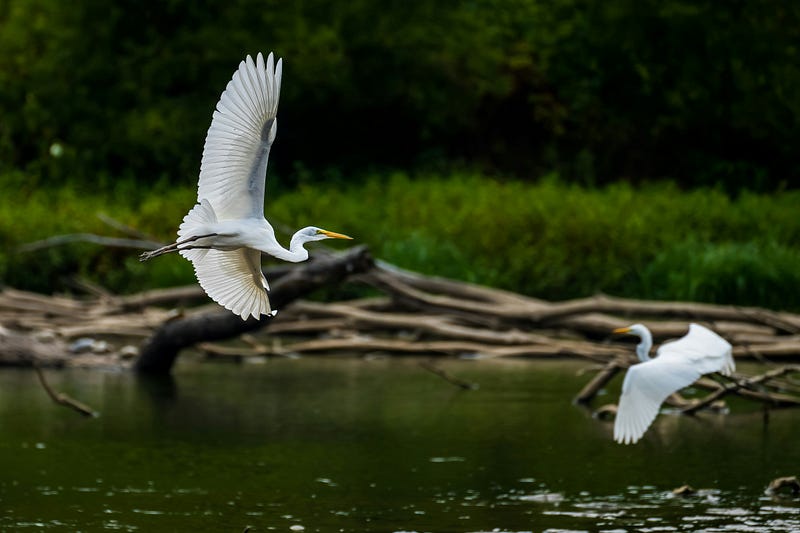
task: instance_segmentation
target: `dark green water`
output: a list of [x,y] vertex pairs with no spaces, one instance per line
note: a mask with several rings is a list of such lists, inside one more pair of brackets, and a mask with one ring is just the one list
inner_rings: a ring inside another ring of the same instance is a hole
[[[187,363],[179,367],[172,382],[143,382],[126,373],[77,370],[47,372],[53,385],[101,411],[99,419],[85,419],[50,402],[29,370],[0,370],[0,531],[241,531],[249,525],[252,531],[390,532],[653,531],[800,531],[800,500],[765,496],[766,484],[776,476],[800,474],[798,411],[773,412],[766,427],[760,413],[748,404],[735,403],[731,415],[661,416],[639,445],[624,447],[612,442],[610,424],[595,420],[569,400],[588,378],[576,376],[580,363],[507,361],[448,361],[440,364],[454,375],[480,383],[479,391],[462,391],[417,366],[415,360],[283,359],[239,366]],[[671,497],[670,490],[686,482],[702,491],[696,497]]]

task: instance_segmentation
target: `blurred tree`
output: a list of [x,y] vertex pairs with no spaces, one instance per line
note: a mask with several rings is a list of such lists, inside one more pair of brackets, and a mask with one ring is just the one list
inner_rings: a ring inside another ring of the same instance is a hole
[[0,0],[0,104],[5,113],[0,124],[0,166],[26,170],[43,179],[95,185],[100,177],[133,175],[146,182],[165,177],[182,180],[195,176],[213,105],[244,54],[273,50],[286,61],[279,136],[272,165],[279,173],[305,175],[304,169],[338,168],[341,173],[384,167],[403,167],[458,162],[529,176],[556,169],[569,178],[590,184],[621,178],[673,177],[686,185],[722,183],[729,187],[771,188],[793,184],[800,171],[794,151],[799,144],[800,94],[800,4],[771,0],[701,1],[475,0],[461,2],[330,0],[132,1]]

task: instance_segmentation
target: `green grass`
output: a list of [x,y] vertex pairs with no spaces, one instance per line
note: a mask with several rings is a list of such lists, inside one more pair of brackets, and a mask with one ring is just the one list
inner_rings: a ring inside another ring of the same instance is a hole
[[[549,299],[562,299],[602,292],[632,297],[694,300],[800,310],[800,219],[797,215],[800,190],[768,195],[744,193],[734,198],[714,189],[684,191],[665,183],[634,187],[622,183],[603,188],[585,188],[546,178],[536,184],[495,180],[467,173],[446,177],[393,175],[370,178],[364,183],[341,189],[308,186],[267,199],[265,210],[285,245],[289,238],[281,229],[315,225],[354,236],[357,242],[368,244],[376,256],[409,269],[501,287]],[[128,292],[193,280],[190,266],[179,257],[165,257],[142,265],[136,260],[136,251],[77,244],[22,254],[11,251],[19,244],[57,234],[77,232],[116,234],[95,216],[100,210],[165,242],[173,238],[175,228],[194,200],[194,185],[174,189],[163,184],[145,193],[131,183],[117,184],[113,194],[75,190],[41,191],[34,186],[20,187],[18,176],[14,189],[21,201],[0,205],[0,242],[7,243],[0,255],[0,278],[11,285],[39,290],[59,288],[65,278],[75,274],[91,278],[115,290]]]
[[27,252],[17,250],[21,245],[57,235],[85,233],[117,237],[128,237],[102,222],[98,215],[102,213],[165,242],[174,239],[174,232],[186,209],[194,200],[195,189],[189,186],[177,189],[161,184],[143,191],[132,181],[102,185],[100,190],[87,190],[65,187],[55,190],[41,187],[29,176],[10,174],[0,177],[0,233],[0,282],[14,287],[45,292],[64,289],[70,280],[77,277],[93,280],[115,291],[132,292],[151,287],[187,283],[193,279],[191,266],[177,257],[141,265],[137,258],[139,251],[121,248],[109,248],[83,243],[68,244]]

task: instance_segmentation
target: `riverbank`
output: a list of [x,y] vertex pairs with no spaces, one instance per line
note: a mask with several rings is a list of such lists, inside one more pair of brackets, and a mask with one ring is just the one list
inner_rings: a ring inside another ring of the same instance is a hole
[[[800,249],[799,190],[766,195],[743,192],[734,198],[717,189],[682,190],[668,182],[637,187],[622,183],[596,189],[565,184],[552,176],[533,183],[492,179],[469,173],[446,176],[408,176],[401,173],[368,178],[355,186],[305,186],[272,197],[269,177],[265,210],[284,243],[295,228],[312,224],[353,235],[359,243],[367,244],[376,256],[414,271],[493,286],[551,300],[588,296],[600,292],[634,298],[699,301],[794,310],[800,309],[800,292],[785,289],[800,286]],[[20,252],[20,246],[58,235],[87,234],[161,241],[172,240],[176,226],[194,201],[194,182],[177,187],[162,183],[146,190],[132,181],[100,184],[96,190],[69,189],[43,190],[20,175],[4,178],[1,195],[19,200],[0,205],[0,280],[13,287],[43,292],[65,289],[67,279],[75,276],[92,280],[120,294],[193,282],[191,266],[179,257],[166,257],[143,265],[137,260],[138,250],[103,246],[79,241]]]

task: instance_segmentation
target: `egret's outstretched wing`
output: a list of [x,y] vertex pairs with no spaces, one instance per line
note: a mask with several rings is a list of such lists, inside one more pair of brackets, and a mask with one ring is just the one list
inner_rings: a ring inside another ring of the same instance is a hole
[[263,314],[274,314],[271,309],[267,291],[268,286],[261,270],[261,251],[243,248],[232,251],[225,251],[213,249],[205,250],[206,253],[196,259],[188,256],[192,261],[198,281],[207,294],[216,302],[245,319],[251,316],[258,318]]
[[279,98],[282,69],[282,60],[273,65],[273,54],[269,54],[266,64],[260,52],[255,61],[249,56],[242,62],[221,96],[207,134],[202,158],[198,189],[198,201],[206,199],[211,203],[219,220],[225,220],[252,217],[263,217],[265,178],[270,147],[275,137],[277,126],[276,116]]
[[637,442],[645,432],[657,415],[661,404],[670,394],[691,384],[701,376],[701,372],[690,359],[669,356],[665,357],[660,356],[655,359],[631,366],[625,376],[614,427],[614,441],[625,444]]
[[703,374],[715,372],[720,372],[725,375],[730,375],[735,369],[735,364],[732,355],[732,346],[726,340],[706,327],[692,323],[689,328],[689,332],[683,337],[675,341],[665,343],[657,350],[658,358],[667,356],[672,357],[674,353],[691,361],[694,366]]
[[690,385],[705,373],[719,372],[728,375],[735,370],[731,345],[724,339],[712,331],[698,324],[690,324],[689,331],[684,337],[664,344],[659,348],[655,359],[632,366],[626,375],[620,400],[614,430],[615,441],[627,444],[638,441],[657,415],[661,404],[670,394]]

